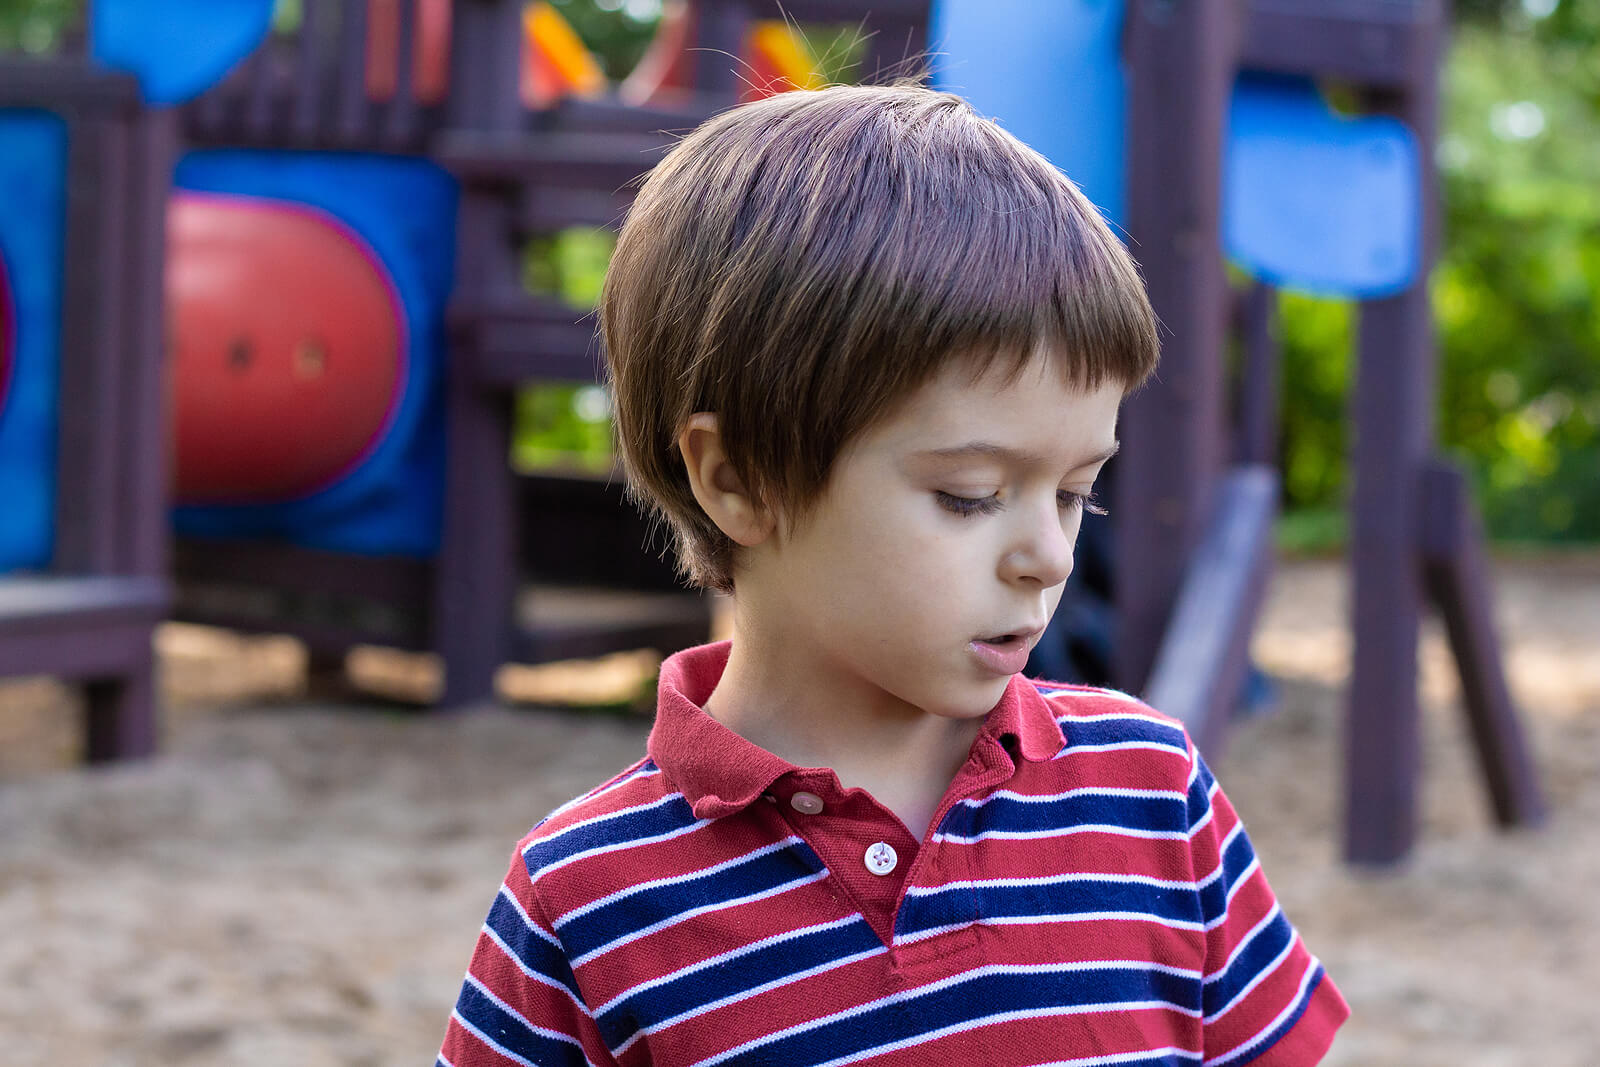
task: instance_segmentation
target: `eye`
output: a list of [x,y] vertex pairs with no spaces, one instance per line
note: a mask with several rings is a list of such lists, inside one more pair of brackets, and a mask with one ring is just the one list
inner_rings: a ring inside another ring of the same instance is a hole
[[1101,516],[1108,516],[1108,511],[1099,504],[1093,493],[1084,494],[1068,490],[1060,490],[1057,494],[1058,506],[1065,511],[1080,507],[1085,513]]
[[935,490],[936,500],[941,507],[954,514],[962,516],[989,514],[999,510],[1002,506],[997,493],[984,497],[967,497]]

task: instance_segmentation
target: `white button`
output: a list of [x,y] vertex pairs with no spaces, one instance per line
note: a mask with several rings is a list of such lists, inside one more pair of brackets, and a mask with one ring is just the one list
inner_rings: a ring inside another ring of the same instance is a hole
[[820,797],[812,793],[801,791],[793,794],[790,799],[791,806],[798,812],[808,815],[815,815],[823,812],[824,804]]
[[895,849],[886,842],[878,842],[869,847],[864,856],[864,861],[867,868],[871,873],[881,876],[887,875],[895,869],[898,858]]

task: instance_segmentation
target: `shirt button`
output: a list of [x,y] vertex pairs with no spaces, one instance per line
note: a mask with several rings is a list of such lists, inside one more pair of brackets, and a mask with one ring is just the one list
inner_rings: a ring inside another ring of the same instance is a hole
[[886,842],[879,842],[870,846],[866,851],[864,857],[864,863],[868,870],[875,875],[884,876],[890,874],[896,867],[898,858],[895,849]]
[[823,812],[824,804],[820,797],[812,793],[801,791],[793,794],[790,799],[790,804],[796,811],[806,815],[815,815]]

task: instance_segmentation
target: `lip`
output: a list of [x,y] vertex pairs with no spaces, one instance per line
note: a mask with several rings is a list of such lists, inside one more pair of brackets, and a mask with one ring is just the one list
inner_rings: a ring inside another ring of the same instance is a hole
[[981,639],[975,639],[969,642],[969,650],[984,669],[997,675],[1008,676],[1019,673],[1025,666],[1030,653],[1042,634],[1044,627],[1036,626],[1007,631],[1013,638],[1000,645]]

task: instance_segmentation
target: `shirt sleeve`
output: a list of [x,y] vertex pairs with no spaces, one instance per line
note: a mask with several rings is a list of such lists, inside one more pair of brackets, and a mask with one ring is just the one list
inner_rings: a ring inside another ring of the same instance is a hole
[[481,930],[435,1067],[506,1067],[513,1064],[535,1064],[547,1067],[603,1067],[614,1064],[582,995],[560,939],[540,911],[521,851],[512,857],[510,867]]
[[1300,1067],[1320,1061],[1349,1012],[1345,1000],[1282,912],[1239,817],[1191,742],[1191,769],[1187,791],[1192,860],[1207,934],[1203,983],[1204,1067],[1233,1067],[1246,1063],[1266,1067]]

